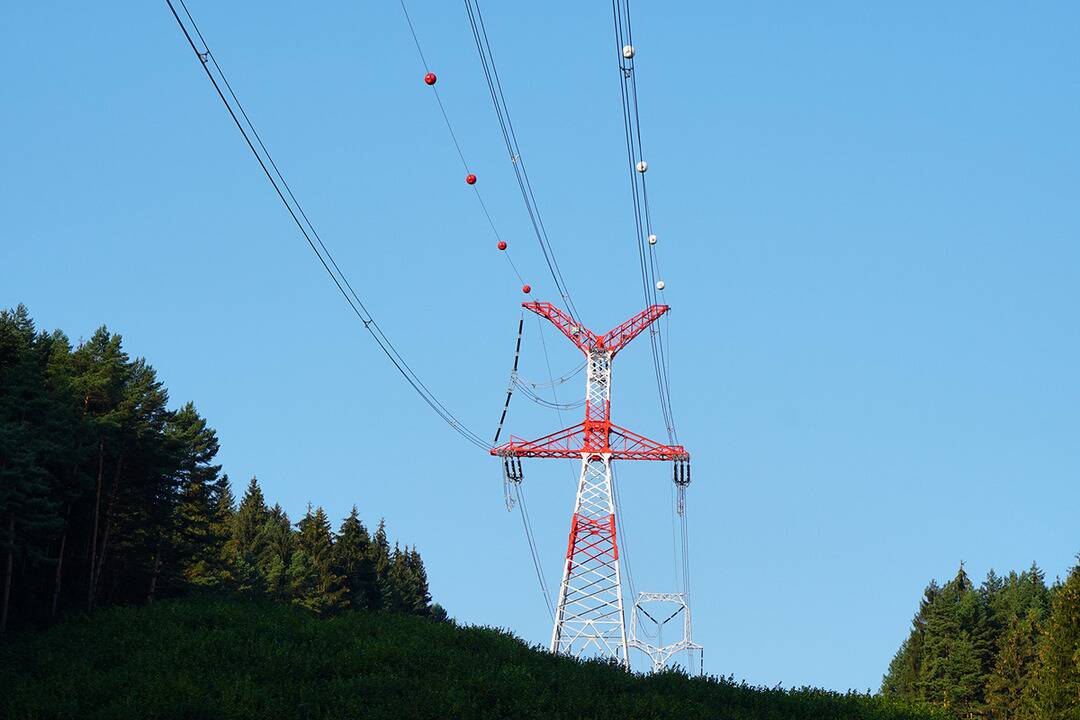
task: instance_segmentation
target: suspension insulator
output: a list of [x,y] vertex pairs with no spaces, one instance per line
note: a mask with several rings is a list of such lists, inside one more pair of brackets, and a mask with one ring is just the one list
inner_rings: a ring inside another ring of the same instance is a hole
[[497,248],[500,250],[506,250],[508,244],[504,241],[500,240],[497,244]]
[[529,284],[525,284],[522,288],[522,292],[528,295],[531,291],[531,287]]
[[640,173],[644,174],[648,169],[648,164],[646,161],[642,160],[636,164],[636,170]]
[[635,54],[635,50],[633,46],[628,44],[622,48],[622,55],[625,59],[629,59],[633,58]]
[[664,290],[665,286],[665,282],[661,280],[656,283],[656,289],[659,290]]
[[424,81],[427,85],[431,86],[435,85],[437,81],[437,77],[435,73],[429,72],[424,76]]
[[648,237],[648,243],[651,245],[655,245],[657,241],[657,236],[654,234],[650,234]]
[[470,185],[475,185],[477,181],[476,175],[471,173],[466,176],[466,183]]

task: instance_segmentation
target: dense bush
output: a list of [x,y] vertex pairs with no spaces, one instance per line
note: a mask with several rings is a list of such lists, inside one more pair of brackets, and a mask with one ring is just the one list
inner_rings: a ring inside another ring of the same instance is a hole
[[327,619],[285,605],[229,599],[181,599],[135,608],[115,608],[67,620],[42,633],[26,631],[0,652],[0,716],[14,720],[58,718],[140,720],[159,718],[440,718],[566,718],[807,719],[896,720],[938,717],[931,713],[913,711],[897,700],[808,689],[790,690],[753,688],[728,679],[687,677],[673,673],[638,677],[601,662],[580,662],[531,648],[504,631],[458,626],[421,617],[382,612],[352,611]]

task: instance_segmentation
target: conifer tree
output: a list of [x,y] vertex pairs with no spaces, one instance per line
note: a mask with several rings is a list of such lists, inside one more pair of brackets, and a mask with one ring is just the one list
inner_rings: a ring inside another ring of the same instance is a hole
[[[124,458],[120,449],[119,436],[126,414],[122,408],[124,391],[130,369],[130,359],[123,350],[120,336],[112,334],[102,325],[87,342],[81,344],[72,355],[72,388],[77,394],[82,409],[83,423],[89,430],[94,451],[93,470],[95,476],[88,548],[87,579],[85,587],[87,608],[92,610],[97,580],[100,576],[100,547],[103,542],[103,499],[107,505],[110,495],[109,478],[106,474],[107,460],[118,473],[122,472]],[[110,488],[118,488],[114,481]]]
[[218,485],[221,466],[211,464],[219,449],[217,435],[189,402],[171,416],[167,429],[167,437],[175,447],[179,458],[177,475],[178,493],[177,514],[176,561],[180,565],[182,578],[191,585],[205,587],[216,587],[224,581],[224,571],[220,556],[221,531],[215,489]]
[[383,599],[384,609],[394,612],[405,613],[409,612],[412,598],[413,580],[411,576],[407,562],[407,554],[402,551],[396,542],[391,554],[389,566],[385,577]]
[[44,540],[59,529],[57,482],[47,468],[47,457],[57,451],[48,420],[55,414],[53,398],[48,390],[45,378],[50,340],[47,336],[38,336],[28,312],[23,305],[13,311],[0,313],[0,417],[0,560],[0,634],[6,629],[9,615],[16,560],[35,562],[46,559],[40,549]]
[[940,594],[928,609],[924,655],[920,681],[921,696],[929,702],[961,713],[974,711],[981,706],[983,664],[980,652],[985,634],[984,619],[978,595],[961,564],[956,577],[944,586]]
[[384,609],[387,605],[387,601],[391,594],[389,575],[391,566],[390,548],[385,527],[385,520],[381,518],[369,549],[369,555],[371,563],[374,568],[375,578],[374,591],[370,599],[370,608],[375,609]]
[[1037,657],[1037,648],[1043,611],[1032,607],[1024,618],[1013,618],[1000,643],[994,669],[987,681],[987,708],[989,716],[997,720],[1020,720],[1031,716],[1031,698],[1030,681]]
[[1035,716],[1042,720],[1080,720],[1080,563],[1072,571],[1066,582],[1053,593],[1051,608],[1039,641],[1037,665],[1031,683],[1032,700]]
[[333,544],[330,524],[323,508],[319,507],[313,512],[309,503],[306,515],[297,524],[298,531],[296,540],[297,550],[289,569],[290,589],[294,603],[321,615],[327,615],[344,608],[347,604],[347,590],[344,577],[336,573],[333,560]]
[[881,690],[882,694],[914,700],[927,700],[923,694],[921,684],[926,628],[930,607],[935,603],[941,592],[941,587],[932,579],[925,589],[918,611],[912,621],[912,628],[907,639],[903,643],[891,662],[887,673],[883,680]]
[[289,517],[278,503],[268,512],[255,538],[250,553],[261,580],[261,587],[272,598],[283,600],[291,596],[292,592],[287,574],[295,552],[296,540]]
[[375,588],[375,570],[370,551],[371,540],[366,529],[359,518],[355,504],[347,518],[342,522],[335,541],[333,554],[335,571],[344,577],[344,581],[348,591],[349,606],[354,609],[361,609],[370,607],[371,598]]
[[264,497],[256,477],[252,477],[233,517],[231,525],[231,536],[226,550],[233,587],[244,596],[260,595],[265,589],[265,581],[257,566],[255,555],[257,537],[267,518],[268,514]]
[[264,496],[259,485],[256,477],[252,477],[249,483],[235,515],[232,528],[231,549],[234,554],[239,557],[245,557],[253,551],[256,538],[266,519],[268,513]]
[[407,612],[419,615],[425,615],[429,613],[431,608],[431,597],[426,570],[420,555],[414,546],[408,552],[406,563],[412,583]]

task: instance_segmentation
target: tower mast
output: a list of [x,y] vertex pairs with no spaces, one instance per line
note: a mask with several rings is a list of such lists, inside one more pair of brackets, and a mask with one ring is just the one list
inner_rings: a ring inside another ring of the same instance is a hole
[[663,445],[611,422],[611,365],[616,354],[670,309],[665,305],[652,305],[602,336],[579,325],[571,316],[548,302],[527,302],[522,307],[548,320],[585,354],[587,363],[585,417],[584,422],[529,442],[512,436],[509,442],[490,451],[492,455],[503,457],[510,482],[521,482],[519,458],[567,458],[582,460],[551,641],[551,651],[579,656],[593,653],[629,665],[613,495],[611,465],[614,460],[668,460],[684,466],[689,462],[689,454],[681,445]]

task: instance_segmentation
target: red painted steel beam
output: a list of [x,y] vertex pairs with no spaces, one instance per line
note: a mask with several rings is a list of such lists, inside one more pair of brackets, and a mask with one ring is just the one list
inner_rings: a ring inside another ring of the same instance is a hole
[[612,460],[641,460],[664,461],[689,460],[689,454],[682,445],[664,445],[634,432],[610,423],[606,424],[607,442],[600,446],[586,447],[585,423],[581,423],[535,440],[528,441],[512,437],[509,442],[491,450],[490,455],[524,458],[563,458],[580,459],[584,454],[595,455],[610,454]]

